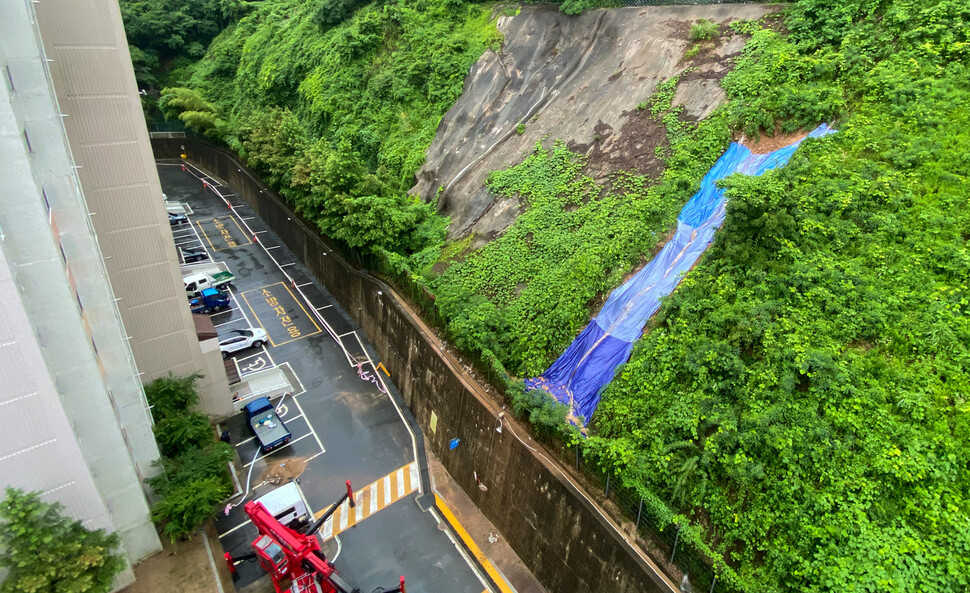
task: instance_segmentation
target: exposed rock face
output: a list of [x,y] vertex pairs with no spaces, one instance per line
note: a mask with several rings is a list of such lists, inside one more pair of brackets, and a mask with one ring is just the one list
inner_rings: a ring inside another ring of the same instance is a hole
[[[466,78],[462,95],[441,122],[412,192],[429,201],[440,191],[438,210],[452,218],[450,237],[460,237],[472,232],[484,238],[502,232],[515,218],[521,205],[515,200],[492,197],[483,184],[489,172],[518,163],[544,138],[564,140],[571,149],[588,154],[594,174],[623,169],[649,174],[659,171],[654,149],[663,134],[650,134],[651,118],[636,112],[636,105],[650,97],[657,83],[697,65],[678,85],[674,105],[683,105],[687,117],[702,119],[725,99],[718,82],[733,57],[743,46],[743,39],[725,34],[705,59],[688,61],[681,59],[689,45],[690,23],[703,17],[722,24],[737,19],[758,19],[774,9],[768,5],[718,5],[649,7],[600,10],[570,17],[549,6],[526,6],[518,16],[500,18],[498,24],[506,39],[501,52],[485,52]],[[519,134],[519,123],[526,129]]]

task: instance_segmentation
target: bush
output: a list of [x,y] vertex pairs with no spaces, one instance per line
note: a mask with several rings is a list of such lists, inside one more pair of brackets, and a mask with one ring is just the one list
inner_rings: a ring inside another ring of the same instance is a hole
[[199,480],[194,480],[186,484],[170,488],[162,501],[155,505],[152,511],[152,520],[164,524],[163,532],[174,542],[182,538],[188,538],[199,529],[205,520],[214,514],[231,492],[231,488],[218,478],[206,478]]
[[180,378],[171,375],[168,377],[156,379],[145,386],[146,397],[150,406],[153,419],[158,422],[168,417],[184,413],[199,403],[199,397],[194,384],[202,375],[196,374]]
[[28,493],[7,487],[5,499],[0,506],[0,566],[8,571],[0,587],[1,593],[105,593],[110,590],[115,577],[126,565],[119,551],[120,540],[117,534],[108,534],[103,529],[87,530],[80,521],[63,516],[63,506],[42,502],[39,493]]
[[691,26],[690,35],[690,39],[693,41],[704,41],[711,40],[719,36],[718,27],[717,23],[707,19],[699,19],[696,23]]
[[207,417],[201,413],[187,412],[187,413],[167,416],[155,424],[154,434],[162,455],[166,457],[176,457],[187,451],[201,447],[213,440],[214,434]]
[[201,526],[203,521],[214,513],[219,505],[232,490],[227,463],[233,459],[233,450],[229,445],[216,441],[214,432],[206,416],[190,409],[200,400],[194,386],[199,375],[178,378],[173,376],[155,380],[146,387],[146,392],[155,412],[156,422],[153,431],[163,457],[155,464],[161,467],[162,473],[146,481],[163,499],[152,509],[153,520],[164,524],[164,532],[174,540],[189,536]]

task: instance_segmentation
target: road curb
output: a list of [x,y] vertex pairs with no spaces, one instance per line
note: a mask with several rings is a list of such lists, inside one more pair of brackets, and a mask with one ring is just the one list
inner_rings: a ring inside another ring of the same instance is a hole
[[480,549],[441,497],[435,492],[435,505],[438,511],[459,538],[462,543],[488,575],[490,582],[502,593],[516,593],[515,589],[510,586],[506,580]]

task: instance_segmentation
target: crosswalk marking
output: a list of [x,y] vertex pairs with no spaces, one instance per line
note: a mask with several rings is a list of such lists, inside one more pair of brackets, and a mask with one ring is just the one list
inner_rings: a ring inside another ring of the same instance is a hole
[[[352,510],[349,505],[349,500],[345,500],[324,523],[320,532],[324,541],[328,540],[417,490],[420,483],[420,475],[416,464],[412,462],[359,490],[354,493],[355,506]],[[316,513],[316,518],[321,517],[329,508]]]

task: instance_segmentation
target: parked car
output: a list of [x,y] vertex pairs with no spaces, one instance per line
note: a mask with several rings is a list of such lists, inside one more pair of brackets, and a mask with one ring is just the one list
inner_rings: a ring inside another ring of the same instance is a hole
[[183,214],[179,214],[171,212],[168,212],[168,216],[169,220],[171,226],[178,226],[189,222],[187,217]]
[[180,247],[179,249],[182,256],[183,263],[190,263],[208,260],[210,256],[203,247]]
[[247,423],[251,431],[257,438],[263,453],[267,453],[291,441],[291,433],[283,421],[277,414],[274,407],[268,398],[262,397],[244,406],[247,418]]
[[202,313],[217,312],[229,306],[231,301],[228,293],[220,291],[217,289],[204,289],[198,297],[190,299],[190,307],[193,313]]
[[268,341],[268,336],[266,331],[260,328],[232,330],[220,339],[219,343],[223,358],[227,358],[231,354],[246,349],[260,346],[264,344]]

